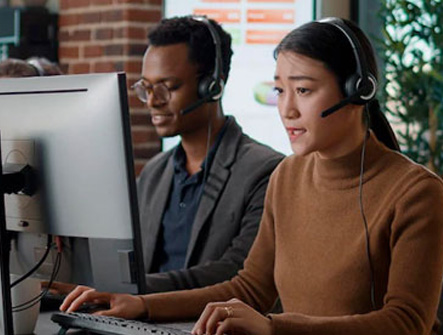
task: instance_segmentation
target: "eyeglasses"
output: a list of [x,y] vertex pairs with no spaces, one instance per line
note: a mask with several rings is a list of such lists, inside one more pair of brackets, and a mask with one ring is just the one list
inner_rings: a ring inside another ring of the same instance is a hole
[[161,82],[153,85],[146,85],[142,78],[130,87],[135,91],[135,92],[139,100],[145,103],[148,101],[148,96],[152,93],[158,104],[162,104],[166,103],[170,100],[171,96],[171,92],[174,88],[167,87],[165,83]]

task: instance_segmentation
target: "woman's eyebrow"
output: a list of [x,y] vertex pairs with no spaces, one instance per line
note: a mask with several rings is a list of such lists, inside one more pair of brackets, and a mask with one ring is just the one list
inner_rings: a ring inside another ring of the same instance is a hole
[[[296,75],[294,76],[290,76],[286,77],[290,80],[295,81],[309,80],[312,81],[316,81],[318,80],[314,78],[309,76],[301,75]],[[276,75],[275,77],[274,75],[274,80],[279,80],[280,78],[280,76]]]

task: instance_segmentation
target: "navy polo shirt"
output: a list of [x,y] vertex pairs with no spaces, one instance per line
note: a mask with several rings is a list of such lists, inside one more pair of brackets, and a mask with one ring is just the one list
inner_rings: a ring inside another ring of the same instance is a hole
[[184,267],[187,251],[193,224],[203,190],[205,169],[209,169],[226,128],[227,123],[226,120],[224,125],[219,133],[206,158],[201,165],[200,171],[190,176],[186,169],[186,156],[183,147],[179,144],[173,154],[174,175],[168,202],[163,216],[160,235],[157,243],[153,267],[150,272],[163,272],[181,269]]

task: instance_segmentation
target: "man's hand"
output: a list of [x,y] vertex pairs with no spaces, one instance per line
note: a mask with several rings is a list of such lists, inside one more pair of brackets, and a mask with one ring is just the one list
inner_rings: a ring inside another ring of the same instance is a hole
[[[59,295],[66,295],[68,294],[75,289],[77,285],[75,284],[66,283],[60,282],[53,282],[50,287],[48,291],[52,294]],[[41,284],[41,288],[45,290],[48,286],[49,282],[47,281],[42,281]]]
[[78,309],[85,303],[90,303],[104,305],[109,305],[109,309],[96,312],[94,314],[119,317],[127,319],[136,319],[148,316],[145,304],[141,297],[128,294],[119,294],[103,292],[98,292],[93,288],[85,286],[77,286],[65,299],[60,307],[60,311],[72,312]]

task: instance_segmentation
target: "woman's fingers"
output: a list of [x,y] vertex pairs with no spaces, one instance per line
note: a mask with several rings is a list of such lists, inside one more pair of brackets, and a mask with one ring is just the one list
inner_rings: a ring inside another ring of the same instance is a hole
[[235,307],[240,301],[236,299],[232,299],[227,302],[221,302],[209,303],[205,308],[199,319],[193,328],[192,333],[196,335],[211,334],[215,334],[217,328],[220,322],[222,322],[226,319],[235,318]]

